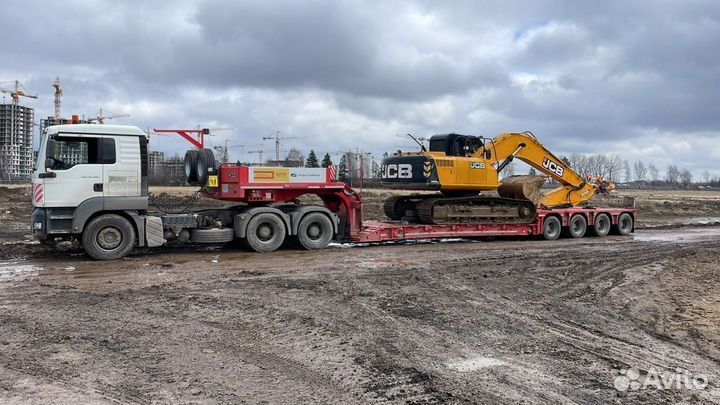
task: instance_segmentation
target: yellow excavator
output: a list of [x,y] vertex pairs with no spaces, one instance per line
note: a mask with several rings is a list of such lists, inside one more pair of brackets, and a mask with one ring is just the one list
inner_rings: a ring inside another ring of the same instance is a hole
[[[398,220],[402,219],[431,224],[474,222],[472,223],[528,223],[535,220],[537,207],[549,209],[553,208],[582,206],[590,200],[598,189],[598,184],[588,181],[543,146],[531,132],[510,132],[491,138],[451,133],[431,136],[428,148],[410,135],[421,148],[420,152],[398,152],[383,159],[381,185],[386,188],[410,190],[437,190],[442,194],[420,194],[390,197],[384,204],[385,213],[390,219]],[[547,176],[510,176],[500,182],[499,173],[516,158],[558,182],[560,186],[545,193],[539,192]],[[478,195],[479,192],[497,190],[499,197]]]

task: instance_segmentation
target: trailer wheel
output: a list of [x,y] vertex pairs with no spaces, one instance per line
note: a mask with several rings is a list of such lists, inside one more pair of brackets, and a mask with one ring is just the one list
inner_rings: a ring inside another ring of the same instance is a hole
[[603,213],[596,216],[593,227],[590,229],[595,236],[602,237],[606,236],[609,232],[611,228],[611,221],[608,215]]
[[186,180],[189,184],[197,183],[198,179],[197,169],[198,151],[196,150],[188,150],[185,155],[184,160],[184,165]]
[[300,246],[307,250],[320,249],[325,248],[332,240],[334,232],[332,223],[329,217],[322,213],[314,212],[304,216],[300,222],[298,228],[297,240]]
[[135,232],[133,227],[128,220],[118,215],[112,214],[106,214],[98,217],[94,219],[86,226],[82,236],[83,248],[90,257],[96,260],[114,260],[127,256],[133,249],[135,242]]
[[261,213],[252,217],[248,223],[246,231],[245,243],[248,247],[257,252],[269,252],[278,249],[282,244],[285,239],[286,233],[286,228],[282,219],[277,215],[269,213]]
[[631,233],[633,228],[633,220],[632,216],[628,213],[622,213],[618,219],[618,224],[613,226],[613,233],[620,235],[627,235]]
[[575,214],[577,215],[572,216],[569,222],[568,233],[571,237],[576,238],[582,238],[585,234],[587,230],[587,222],[584,216],[579,214]]
[[544,239],[549,240],[554,240],[558,239],[561,233],[561,229],[562,229],[560,221],[557,217],[554,216],[544,217],[543,230],[543,235]]

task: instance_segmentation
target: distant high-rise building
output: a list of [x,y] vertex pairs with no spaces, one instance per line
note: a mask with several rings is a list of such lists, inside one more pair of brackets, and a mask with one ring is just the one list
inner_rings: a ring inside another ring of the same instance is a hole
[[162,169],[165,160],[164,156],[164,152],[158,151],[151,151],[149,154],[149,168],[151,175],[155,176],[159,175]]
[[61,161],[71,166],[79,164],[87,164],[89,154],[87,142],[73,142],[59,141],[61,142],[56,142],[55,157]]
[[0,181],[6,181],[25,180],[29,179],[33,170],[33,162],[34,109],[14,104],[0,104]]
[[166,158],[164,152],[158,151],[151,151],[149,154],[149,159],[150,185],[182,185],[185,181],[185,173],[184,158],[178,155],[174,155]]

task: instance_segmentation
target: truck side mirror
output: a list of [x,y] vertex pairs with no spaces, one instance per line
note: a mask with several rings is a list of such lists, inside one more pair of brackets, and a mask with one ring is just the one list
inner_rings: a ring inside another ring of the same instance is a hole
[[[56,142],[53,138],[48,138],[45,150],[46,156],[54,156],[56,148]],[[47,171],[54,166],[56,160],[52,157],[46,157],[45,162],[45,170]]]
[[490,150],[486,150],[485,153],[485,158],[486,160],[490,160],[492,157],[492,152]]

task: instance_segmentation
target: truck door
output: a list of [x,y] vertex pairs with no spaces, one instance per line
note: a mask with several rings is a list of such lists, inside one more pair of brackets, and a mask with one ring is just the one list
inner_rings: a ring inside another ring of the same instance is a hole
[[141,155],[138,138],[134,136],[121,136],[113,138],[104,138],[102,148],[104,166],[103,179],[105,197],[136,196],[140,196],[141,178]]
[[103,143],[102,138],[97,137],[69,134],[60,134],[54,138],[54,142],[48,142],[46,156],[53,159],[51,169],[55,177],[45,177],[44,182],[44,207],[76,207],[82,202],[93,197],[102,197],[104,190],[103,180],[102,147]]

